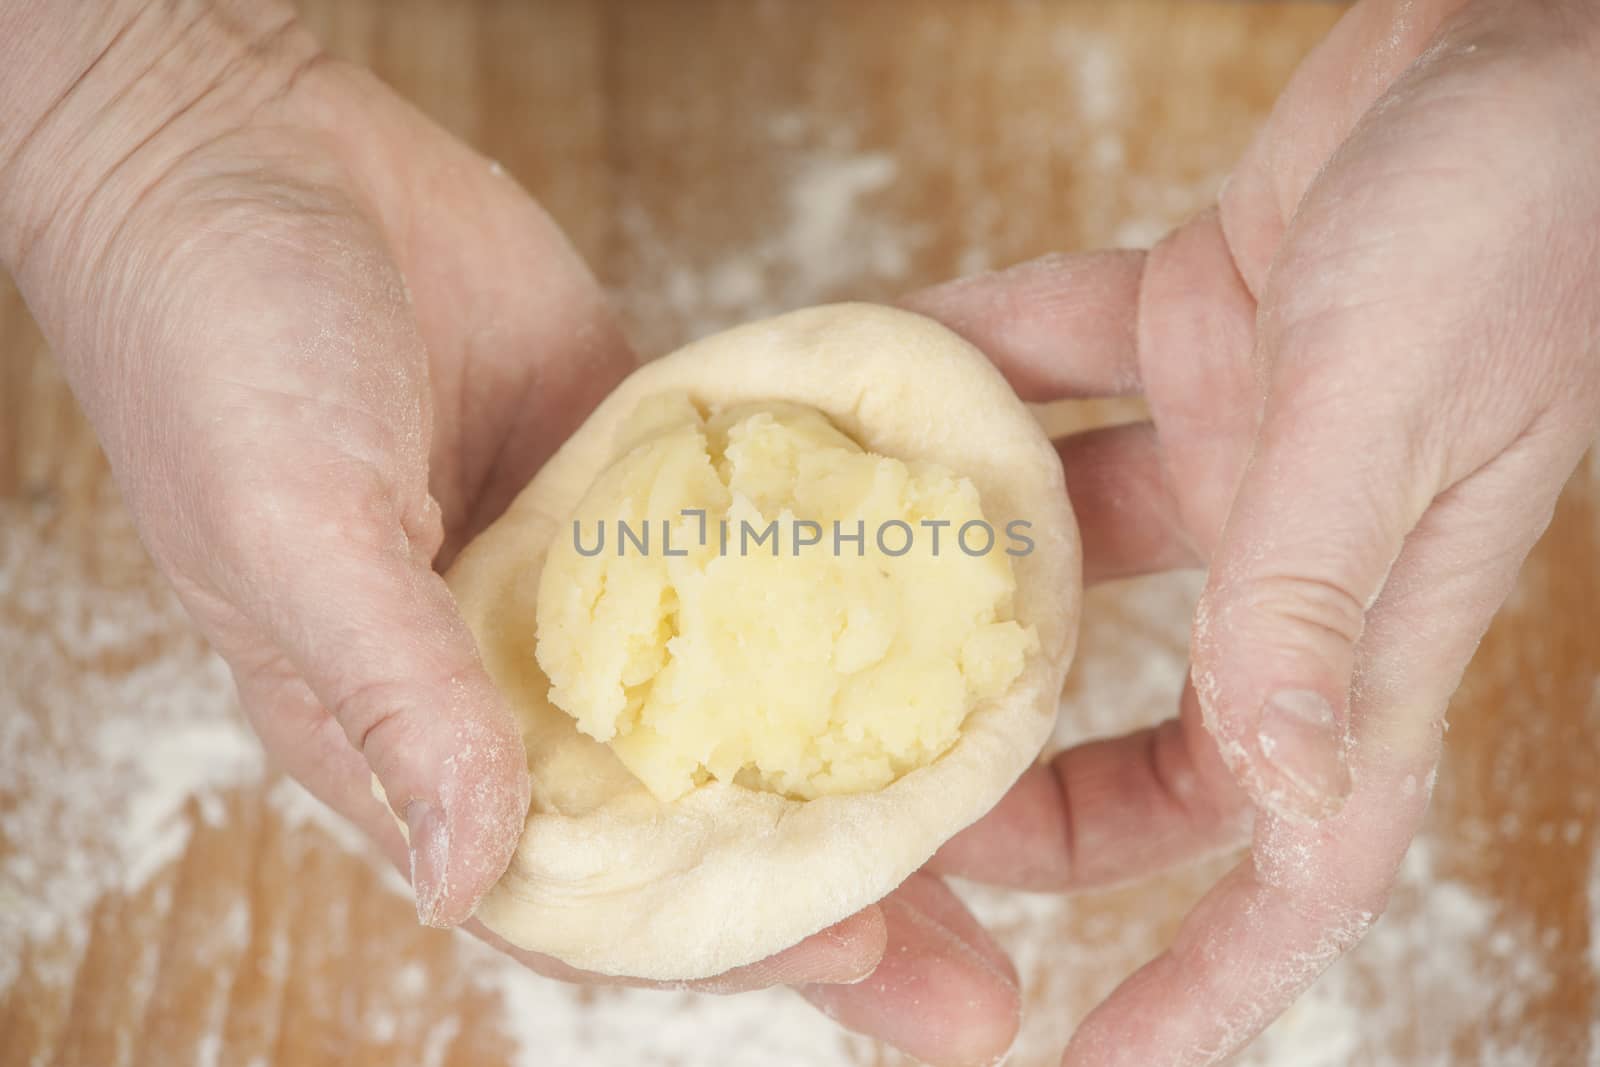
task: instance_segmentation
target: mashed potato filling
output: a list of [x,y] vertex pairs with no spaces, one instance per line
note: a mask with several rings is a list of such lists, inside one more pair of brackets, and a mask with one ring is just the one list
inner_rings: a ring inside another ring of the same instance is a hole
[[1009,618],[1015,582],[1008,552],[1022,550],[1003,527],[987,522],[972,482],[936,464],[904,461],[868,452],[813,408],[782,402],[740,405],[708,414],[679,394],[643,403],[631,422],[629,448],[589,489],[549,552],[538,588],[536,656],[551,683],[550,697],[589,736],[609,744],[624,765],[664,802],[713,779],[799,798],[875,790],[940,756],[956,740],[968,712],[1007,690],[1038,643],[1034,633]]

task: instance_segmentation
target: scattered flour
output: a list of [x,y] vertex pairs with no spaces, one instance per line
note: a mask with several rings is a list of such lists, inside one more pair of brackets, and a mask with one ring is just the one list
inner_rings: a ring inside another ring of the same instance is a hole
[[[1591,971],[1596,981],[1600,983],[1600,849],[1596,849],[1592,858],[1588,881],[1588,958]],[[1590,1028],[1589,1041],[1590,1050],[1589,1067],[1600,1067],[1600,1012],[1596,1014]],[[1600,462],[1595,462],[1591,464],[1596,471],[1600,471]],[[1596,451],[1591,458],[1600,457],[1600,451]]]
[[148,725],[136,716],[125,719],[108,719],[94,732],[92,755],[100,767],[127,773],[131,778],[121,795],[125,804],[119,813],[115,804],[102,813],[115,836],[123,870],[120,888],[124,893],[138,892],[151,876],[181,856],[188,842],[192,824],[184,816],[185,801],[193,797],[200,818],[209,826],[221,826],[226,819],[216,790],[257,781],[262,771],[262,754],[257,740],[234,719],[218,717],[174,722],[152,737]]
[[[16,961],[31,942],[85,935],[89,910],[104,892],[135,889],[181,854],[194,820],[221,820],[220,792],[261,781],[260,751],[235,709],[225,669],[190,635],[177,605],[147,581],[104,584],[52,543],[47,523],[13,509],[0,514],[0,582],[8,595],[58,621],[52,628],[21,626],[7,614],[0,636],[7,678],[22,677],[25,665],[53,655],[118,657],[158,637],[177,651],[146,661],[129,654],[127,669],[91,672],[86,697],[56,701],[44,687],[8,687],[0,697],[0,741],[30,757],[0,766],[0,840],[0,990],[14,977]],[[1508,1034],[1526,1000],[1549,988],[1546,941],[1504,919],[1494,901],[1438,872],[1435,842],[1425,834],[1407,860],[1392,912],[1352,956],[1334,967],[1241,1061],[1251,1067],[1447,1064],[1448,1039],[1482,1019],[1486,1033]],[[727,998],[672,992],[573,989],[538,977],[462,935],[456,951],[461,971],[503,1003],[502,1023],[521,1063],[696,1065],[710,1047],[728,1062],[780,1063],[797,1067],[883,1062],[869,1042],[840,1032],[796,997],[780,990]],[[958,887],[1018,960],[1032,1006],[1011,1064],[1052,1064],[1074,1021],[1108,990],[1113,978],[1159,950],[1182,903],[1222,868],[1215,862],[1143,888],[1071,900]],[[1167,714],[1182,678],[1185,623],[1199,586],[1191,575],[1104,586],[1090,595],[1081,664],[1066,699],[1059,743],[1155,720]],[[267,789],[268,809],[285,824],[323,835],[371,864],[386,891],[403,897],[407,887],[356,831],[291,782],[280,780]],[[395,1035],[401,1010],[424,992],[427,976],[419,965],[401,963],[392,975],[394,1003],[369,1007],[356,1023],[375,1042]],[[420,1064],[442,1064],[462,1024],[448,1015],[430,1026],[415,1053]],[[1419,998],[1460,1007],[1436,1032],[1419,1026],[1409,1007]],[[1539,1049],[1498,1045],[1494,1063],[1538,1063]],[[1410,1041],[1414,1054],[1387,1059],[1375,1051]],[[1600,929],[1600,866],[1596,863],[1591,906]],[[98,544],[134,543],[125,529],[112,529]],[[1397,975],[1416,993],[1396,998],[1388,987]],[[1486,974],[1511,975],[1510,992],[1484,980]],[[232,936],[242,938],[247,920],[241,906]]]
[[[1591,969],[1596,978],[1600,980],[1600,849],[1596,849],[1592,857],[1588,883],[1588,957]],[[1600,1056],[1600,1044],[1594,1050]]]
[[[46,505],[0,504],[0,753],[0,911],[0,990],[14,979],[24,945],[62,940],[80,948],[90,907],[108,890],[134,891],[183,852],[192,825],[187,810],[215,824],[223,816],[215,798],[221,789],[254,781],[261,773],[260,747],[242,721],[230,712],[232,684],[225,667],[194,634],[174,598],[156,584],[120,509],[108,501],[102,512],[109,517],[89,560],[56,545]],[[63,660],[82,667],[75,686],[54,685],[49,666],[60,672]],[[146,652],[159,643],[169,654],[152,657]]]
[[[843,1064],[870,1063],[871,1043],[844,1033],[798,997],[783,990],[769,990],[729,997],[647,990],[603,989],[584,995],[535,975],[478,944],[463,945],[463,957],[505,1001],[507,1031],[516,1039],[518,1067],[546,1067],[551,1064],[583,1064],[587,1067],[700,1067],[711,1064],[780,1064],[786,1067],[839,1067]],[[715,1050],[714,1059],[707,1060],[707,1050]]]
[[[367,837],[354,825],[330,809],[292,779],[281,778],[271,785],[266,796],[267,804],[287,826],[314,828],[329,837],[345,851],[358,855],[369,852],[372,847]],[[384,863],[377,868],[393,875],[394,884],[401,893],[408,893],[408,886],[391,865]]]
[[1201,574],[1192,572],[1107,584],[1086,591],[1080,640],[1053,741],[1056,748],[1157,723],[1174,715],[1187,669],[1188,623],[1204,582]]
[[898,179],[901,163],[887,151],[861,149],[847,130],[814,131],[803,114],[788,113],[769,121],[766,131],[772,153],[783,161],[771,229],[724,247],[708,261],[694,263],[689,247],[695,240],[670,233],[636,201],[624,201],[620,221],[638,258],[622,301],[631,313],[640,350],[657,354],[692,339],[756,318],[806,305],[859,296],[863,286],[890,287],[908,277],[915,253],[930,240],[931,227],[888,216],[877,201]]
[[[224,817],[223,793],[262,781],[260,751],[236,710],[227,671],[193,634],[171,595],[155,582],[120,508],[108,498],[89,546],[62,542],[47,503],[0,504],[0,991],[11,985],[30,946],[65,942],[76,960],[94,903],[108,892],[135,891],[181,856],[196,819],[214,824]],[[1332,968],[1240,1061],[1248,1067],[1432,1066],[1449,1063],[1450,1042],[1467,1033],[1487,1042],[1482,1061],[1510,1067],[1545,1062],[1536,1032],[1506,1044],[1525,1005],[1551,987],[1551,932],[1530,929],[1470,883],[1451,877],[1442,859],[1448,843],[1425,831],[1407,858],[1390,912],[1355,952]],[[818,132],[811,116],[796,111],[770,121],[772,148],[786,154],[770,230],[697,263],[636,204],[624,203],[620,226],[639,255],[626,296],[648,352],[749,318],[907,280],[934,233],[883,208],[902,170],[898,157],[841,131]],[[518,1063],[693,1067],[708,1061],[812,1067],[898,1062],[861,1039],[845,1035],[794,996],[778,990],[723,999],[676,992],[574,989],[538,977],[464,935],[457,939],[459,969],[499,1000]],[[957,887],[1018,961],[1031,1009],[1010,1062],[1017,1067],[1053,1064],[1074,1023],[1126,972],[1161,949],[1182,910],[1226,865],[1216,861],[1141,886],[1072,899]],[[1184,676],[1184,643],[1199,579],[1179,575],[1097,589],[1088,597],[1085,632],[1055,744],[1131,729],[1170,715]],[[1123,174],[1127,149],[1117,132],[1127,75],[1103,41],[1055,41],[1083,117],[1094,129],[1086,157],[1106,181],[1122,182],[1135,209],[1113,225],[1116,244],[1149,245],[1195,205],[1197,188]],[[403,896],[407,887],[359,833],[291,782],[269,787],[267,808],[282,824],[323,836],[371,864],[386,891]],[[420,964],[398,961],[389,979],[393,1001],[363,1013],[358,1024],[376,1040],[396,1032],[403,1011],[426,994],[429,975]],[[464,1023],[448,1015],[432,1024],[409,1057],[426,1066],[445,1063]],[[1589,869],[1589,961],[1600,976],[1600,860]],[[957,253],[963,271],[993,265],[989,248],[977,243]],[[76,665],[82,668],[69,694],[51,681]],[[1419,1020],[1412,1008],[1418,1002],[1445,1006],[1446,1013]],[[1517,820],[1516,782],[1506,782],[1507,819]],[[975,213],[1003,214],[1002,205],[977,204]]]
[[1059,61],[1070,71],[1075,105],[1071,112],[1085,125],[1097,126],[1114,122],[1127,106],[1129,80],[1124,52],[1117,41],[1098,33],[1087,33],[1075,26],[1054,33],[1052,44]]

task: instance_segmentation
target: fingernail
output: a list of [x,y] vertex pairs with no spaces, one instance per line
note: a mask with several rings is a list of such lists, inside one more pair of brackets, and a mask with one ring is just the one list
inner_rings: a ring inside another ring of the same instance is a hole
[[1286,690],[1274,694],[1264,705],[1256,739],[1266,760],[1278,770],[1297,794],[1305,813],[1317,819],[1331,815],[1349,794],[1351,782],[1345,749],[1345,735],[1334,709],[1320,694],[1307,690]]
[[405,814],[410,848],[411,879],[415,895],[419,922],[429,926],[440,926],[439,916],[446,886],[445,878],[449,854],[449,835],[443,812],[427,801],[415,800],[407,805]]
[[[864,981],[876,971],[882,959],[884,949],[880,947],[870,958],[862,959],[858,947],[863,937],[859,929],[848,934],[842,930],[850,919],[826,929],[818,934],[836,951],[828,956],[821,972],[807,980],[811,983],[852,985]],[[887,940],[886,924],[880,915],[872,941]],[[836,966],[841,963],[849,966]]]

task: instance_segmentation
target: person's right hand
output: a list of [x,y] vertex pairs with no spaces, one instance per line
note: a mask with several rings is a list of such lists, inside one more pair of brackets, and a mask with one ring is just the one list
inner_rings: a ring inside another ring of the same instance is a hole
[[[531,791],[521,739],[436,568],[497,515],[564,438],[635,363],[594,281],[547,215],[512,182],[361,71],[323,56],[287,11],[272,4],[104,4],[103,21],[0,0],[0,41],[12,43],[0,81],[0,256],[16,278],[98,433],[145,544],[205,634],[232,668],[246,711],[272,757],[324,801],[365,829],[413,876],[420,919],[440,927],[461,923],[504,870],[519,838]],[[848,981],[874,969],[892,937],[902,948],[891,966],[908,975],[935,956],[996,955],[981,932],[947,933],[935,918],[943,887],[911,888],[777,956],[698,986],[728,991],[772,984]],[[570,979],[588,979],[555,961],[519,953],[536,970]],[[394,809],[385,811],[369,789],[375,771]],[[410,826],[409,855],[393,818]]]

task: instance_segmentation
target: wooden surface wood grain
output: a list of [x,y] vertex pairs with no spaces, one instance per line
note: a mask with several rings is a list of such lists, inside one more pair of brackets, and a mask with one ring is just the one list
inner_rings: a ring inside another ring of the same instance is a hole
[[[1054,251],[1147,241],[1205,204],[1299,59],[1339,16],[1338,6],[1311,4],[886,2],[305,0],[305,18],[332,51],[370,66],[433,117],[506,167],[548,206],[607,285],[640,352],[655,355],[696,334],[777,309],[845,297],[879,299],[954,275]],[[118,505],[104,461],[15,292],[0,291],[0,919],[21,951],[0,994],[0,1065],[588,1063],[583,1040],[529,1046],[529,1013],[552,1034],[640,1025],[635,1001],[600,991],[518,1002],[480,953],[451,936],[417,928],[395,881],[334,826],[308,815],[267,770],[187,802],[182,847],[141,879],[99,879],[89,872],[120,861],[102,835],[74,833],[129,816],[114,783],[76,784],[109,720],[152,724],[120,735],[154,745],[175,715],[232,714],[227,684],[154,575]],[[1596,815],[1600,690],[1600,469],[1592,459],[1574,480],[1453,704],[1448,754],[1425,840],[1427,860],[1398,892],[1387,938],[1340,973],[1341,1032],[1281,1039],[1274,1063],[1600,1063]],[[1199,869],[1062,906],[997,909],[1006,943],[1021,954],[1035,1036],[1018,1063],[1054,1063],[1048,1045],[1164,937],[1212,872]],[[1093,704],[1105,676],[1144,669],[1132,650],[1181,645],[1182,600],[1100,593],[1068,708]],[[697,1051],[680,1036],[672,1051],[640,1038],[630,1063],[739,1064],[739,1042]],[[818,1030],[819,1062],[893,1063],[891,1053]],[[739,1007],[683,998],[683,1017],[705,1023]],[[1144,708],[1094,720],[1127,725],[1153,714]]]

